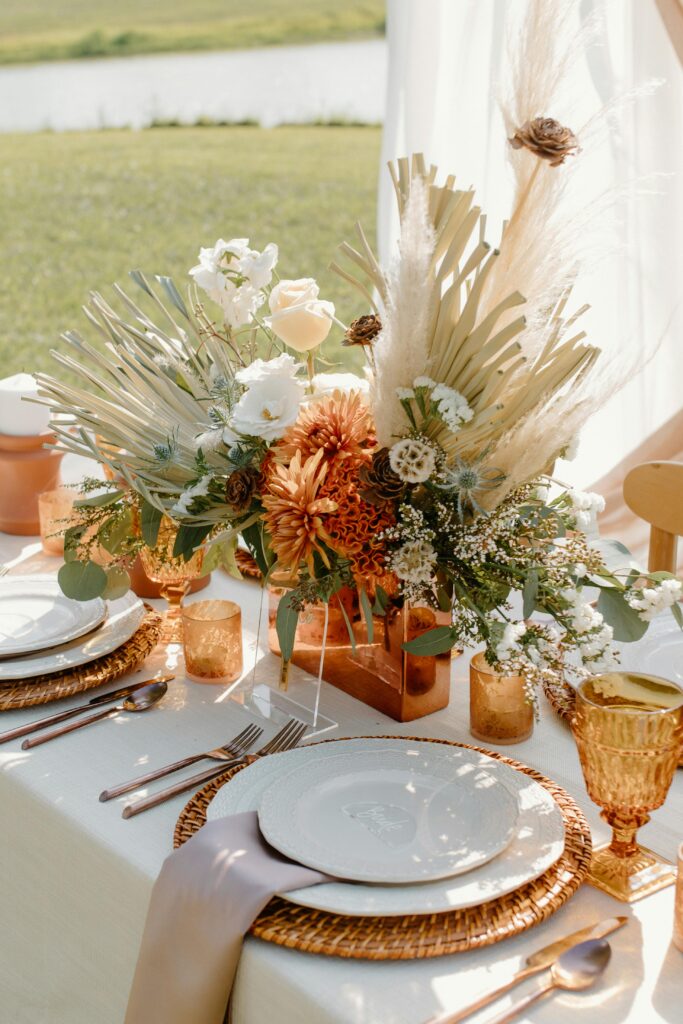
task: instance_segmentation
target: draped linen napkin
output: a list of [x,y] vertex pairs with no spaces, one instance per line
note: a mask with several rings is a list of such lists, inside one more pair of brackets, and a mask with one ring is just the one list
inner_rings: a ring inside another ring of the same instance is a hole
[[329,880],[326,875],[286,859],[266,843],[259,830],[256,812],[246,812],[208,823],[165,861],[152,893],[124,1024],[223,1024],[244,936],[261,910],[275,894]]

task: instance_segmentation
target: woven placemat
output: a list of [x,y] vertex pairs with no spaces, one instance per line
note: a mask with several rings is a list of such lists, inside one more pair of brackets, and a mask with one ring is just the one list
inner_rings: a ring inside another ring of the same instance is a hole
[[135,669],[142,664],[157,644],[161,632],[162,616],[146,605],[146,613],[139,627],[130,639],[114,651],[84,665],[58,673],[48,674],[35,677],[29,682],[25,680],[0,682],[0,711],[16,709],[53,702],[108,683]]
[[[253,924],[250,932],[258,938],[304,952],[368,960],[397,960],[435,957],[487,946],[520,933],[548,918],[574,894],[586,876],[591,856],[590,829],[580,809],[565,791],[543,775],[506,756],[474,746],[442,740],[430,740],[487,754],[524,773],[544,787],[553,797],[561,810],[565,827],[565,849],[559,860],[537,879],[504,896],[472,908],[446,913],[397,917],[354,917],[337,915],[302,907],[278,897],[272,899]],[[180,846],[205,824],[207,808],[215,793],[241,769],[236,767],[207,784],[191,799],[181,813],[174,832],[174,848]],[[420,742],[418,737],[380,737],[407,739]]]

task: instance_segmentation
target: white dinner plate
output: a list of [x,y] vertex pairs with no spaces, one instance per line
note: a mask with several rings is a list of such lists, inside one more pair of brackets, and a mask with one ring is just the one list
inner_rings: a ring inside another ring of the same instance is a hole
[[304,864],[340,878],[373,883],[396,884],[422,882],[464,873],[495,857],[511,840],[519,811],[517,799],[465,749],[414,743],[351,751],[347,749],[322,758],[310,750],[307,762],[275,781],[262,796],[258,810],[260,828],[266,840],[280,852]]
[[[353,882],[335,882],[316,885],[279,895],[291,902],[335,914],[358,916],[396,916],[453,911],[478,905],[507,894],[538,877],[560,857],[564,849],[564,826],[561,811],[548,791],[526,775],[490,757],[471,752],[485,768],[516,796],[520,810],[511,843],[493,860],[463,875],[432,882],[409,885],[371,885]],[[233,814],[256,810],[262,794],[286,767],[303,764],[312,751],[304,747],[287,753],[261,759],[239,773],[215,795],[207,810],[207,820],[216,820]],[[397,744],[414,744],[410,741],[353,739],[333,742],[317,748],[320,756],[336,756],[341,746],[350,751],[366,750],[369,745],[395,748]],[[424,740],[419,746],[442,747]]]
[[0,657],[10,657],[19,654],[44,650],[55,645],[64,643],[87,633],[104,620],[106,613],[106,602],[100,598],[84,602],[69,599],[63,594],[55,577],[34,575],[22,577],[7,577],[0,579]]
[[140,626],[145,614],[143,603],[134,593],[130,592],[123,597],[108,603],[107,616],[103,624],[81,637],[51,649],[0,660],[0,680],[18,680],[61,671],[80,666],[113,652],[130,638]]

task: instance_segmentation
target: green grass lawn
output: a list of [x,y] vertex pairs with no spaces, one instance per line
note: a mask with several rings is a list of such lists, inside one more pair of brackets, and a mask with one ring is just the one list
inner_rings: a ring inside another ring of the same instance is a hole
[[385,0],[190,0],[107,0],[2,0],[0,7],[0,63],[21,62],[176,51],[226,49],[344,39],[382,34],[384,30]]
[[[200,246],[212,244],[219,237],[247,237],[259,248],[272,239],[280,246],[280,277],[315,276],[323,297],[332,299],[345,323],[362,311],[362,297],[327,268],[340,241],[351,239],[355,221],[360,218],[370,238],[374,238],[380,135],[378,129],[305,127],[267,130],[255,128],[181,128],[89,133],[4,136],[0,197],[1,246],[4,301],[0,305],[0,378],[15,372],[56,369],[48,351],[59,343],[59,332],[74,327],[93,337],[80,308],[90,289],[109,293],[113,281],[136,290],[127,277],[129,269],[172,275],[183,292]],[[329,353],[337,359],[343,350],[339,346],[339,328]]]

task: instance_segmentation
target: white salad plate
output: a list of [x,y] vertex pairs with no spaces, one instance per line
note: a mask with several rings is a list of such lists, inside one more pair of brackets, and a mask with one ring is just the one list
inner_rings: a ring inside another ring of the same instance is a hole
[[[335,914],[358,916],[396,916],[453,911],[478,905],[511,892],[542,874],[560,857],[564,849],[564,825],[560,810],[550,794],[531,778],[492,758],[469,751],[463,751],[481,765],[518,799],[519,815],[510,844],[493,860],[460,876],[412,885],[371,885],[353,882],[336,882],[320,884],[280,894],[290,902]],[[263,793],[290,766],[299,766],[311,760],[312,749],[303,748],[260,760],[240,772],[214,796],[207,810],[207,820],[214,820],[238,813],[256,810]],[[336,756],[342,746],[350,752],[372,748],[395,749],[403,744],[415,747],[414,741],[352,739],[316,747],[315,757]],[[419,743],[420,750],[424,747],[444,749],[441,744]]]
[[395,744],[379,748],[374,744],[354,750],[344,749],[322,757],[311,751],[307,762],[286,772],[263,793],[258,807],[259,825],[266,840],[282,853],[306,865],[343,879],[373,883],[403,884],[429,881],[464,873],[496,857],[511,841],[519,811],[517,798],[469,752],[443,745]]
[[70,642],[53,647],[46,651],[33,652],[19,657],[0,659],[0,680],[18,680],[62,671],[80,666],[111,653],[132,637],[139,627],[145,615],[144,605],[136,595],[130,592],[123,597],[108,603],[107,616],[104,622],[94,630]]
[[106,602],[100,598],[84,602],[69,599],[63,594],[55,576],[36,576],[0,578],[0,657],[5,658],[20,654],[42,650],[70,641],[92,630],[103,621],[106,615]]

